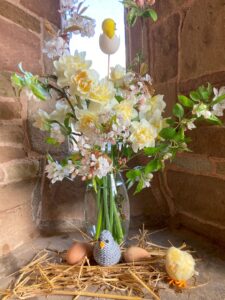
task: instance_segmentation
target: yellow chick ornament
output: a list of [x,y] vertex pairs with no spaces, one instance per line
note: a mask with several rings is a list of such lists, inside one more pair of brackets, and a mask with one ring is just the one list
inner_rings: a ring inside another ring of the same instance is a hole
[[114,37],[116,28],[116,24],[114,20],[109,18],[107,19],[105,19],[102,24],[102,29],[105,35],[109,37],[108,38],[112,39]]
[[188,280],[194,275],[198,273],[195,270],[195,261],[191,254],[174,247],[170,247],[167,252],[166,257],[166,270],[168,274],[171,279],[169,283],[181,288],[185,288],[187,285],[187,280]]
[[112,55],[113,54],[119,49],[120,43],[120,39],[115,33],[116,28],[116,24],[114,20],[109,18],[103,21],[102,26],[103,33],[100,35],[99,40],[100,50],[101,48],[102,52],[108,55]]

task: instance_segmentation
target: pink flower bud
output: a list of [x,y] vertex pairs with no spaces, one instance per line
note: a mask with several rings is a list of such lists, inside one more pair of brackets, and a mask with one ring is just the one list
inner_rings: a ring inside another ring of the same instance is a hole
[[135,0],[136,4],[140,7],[143,7],[144,6],[144,2],[146,1],[142,0]]
[[148,5],[154,5],[155,4],[155,0],[148,0],[146,1]]

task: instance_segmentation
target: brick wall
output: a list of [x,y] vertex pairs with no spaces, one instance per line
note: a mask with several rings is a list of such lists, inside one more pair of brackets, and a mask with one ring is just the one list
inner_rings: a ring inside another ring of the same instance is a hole
[[18,70],[17,66],[19,62],[23,63],[24,68],[36,73],[41,73],[49,68],[49,63],[43,58],[41,50],[44,34],[45,36],[43,23],[45,18],[54,24],[54,26],[59,26],[60,22],[58,11],[58,0],[0,0],[0,46],[1,50],[0,55],[0,109],[0,237],[0,256],[7,254],[18,246],[37,235],[37,232],[33,216],[34,210],[32,210],[34,192],[38,183],[39,161],[40,155],[36,152],[30,138],[32,134],[27,129],[29,126],[27,120],[29,112],[29,107],[33,105],[28,103],[26,99],[17,99],[10,84],[10,73]]
[[[157,92],[165,95],[165,99],[167,103],[167,113],[171,112],[171,107],[177,101],[176,94],[190,91],[200,85],[209,82],[217,86],[225,85],[225,57],[224,53],[225,43],[225,4],[223,0],[156,0],[155,8],[159,16],[159,20],[154,24],[146,23],[144,44],[145,54],[149,62],[150,72],[155,82],[155,87]],[[169,166],[164,176],[164,186],[169,197],[168,203],[170,208],[171,215],[175,216],[174,221],[185,225],[192,229],[220,242],[225,244],[225,132],[224,128],[202,126],[190,134],[192,141],[190,147],[194,153],[180,155],[173,164]],[[133,58],[136,49],[140,49],[141,42],[140,37],[140,26],[138,23],[135,29],[128,30],[127,42],[130,46],[127,50],[128,62]]]

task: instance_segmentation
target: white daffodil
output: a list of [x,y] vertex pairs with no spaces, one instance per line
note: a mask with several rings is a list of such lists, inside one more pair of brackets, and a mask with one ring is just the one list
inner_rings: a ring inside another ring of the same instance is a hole
[[82,70],[89,69],[92,63],[91,61],[85,60],[86,53],[85,52],[81,52],[75,51],[74,55],[72,55],[64,56],[60,57],[58,61],[54,61],[55,72],[58,78],[57,82],[60,87],[63,87],[70,86],[72,78],[77,71]]
[[49,125],[48,120],[50,120],[50,117],[48,113],[41,109],[40,108],[35,116],[35,120],[33,124],[34,127],[38,128],[43,131],[48,131],[50,126]]
[[55,120],[61,123],[63,123],[66,117],[66,114],[70,112],[71,109],[70,108],[66,102],[62,100],[58,101],[56,103],[55,109],[50,115],[51,120]]
[[109,101],[113,99],[115,95],[115,90],[114,86],[112,82],[105,78],[100,81],[100,82],[93,86],[89,94],[89,99],[94,102],[104,105],[106,105]]
[[118,117],[122,117],[124,121],[131,121],[131,120],[136,118],[138,114],[136,110],[134,108],[132,102],[131,102],[127,100],[124,100],[119,103],[116,104],[113,108],[113,109]]
[[151,125],[147,120],[143,119],[139,122],[136,121],[131,123],[131,135],[129,139],[131,142],[133,151],[136,153],[140,150],[146,147],[154,147],[155,145],[155,141],[157,137],[157,132],[156,128]]

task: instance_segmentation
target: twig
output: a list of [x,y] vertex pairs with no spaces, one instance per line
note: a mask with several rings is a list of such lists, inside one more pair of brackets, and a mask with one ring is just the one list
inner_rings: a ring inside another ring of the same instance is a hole
[[140,276],[138,276],[130,270],[128,270],[129,272],[133,277],[134,278],[147,290],[149,291],[149,292],[156,300],[160,300],[160,299],[151,288],[144,283],[139,277]]

